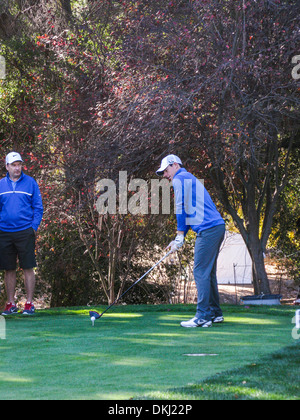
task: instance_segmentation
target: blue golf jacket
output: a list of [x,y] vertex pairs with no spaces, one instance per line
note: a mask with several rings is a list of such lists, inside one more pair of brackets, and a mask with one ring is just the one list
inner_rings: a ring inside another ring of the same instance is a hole
[[185,236],[190,228],[197,233],[225,223],[217,209],[204,185],[195,176],[188,172],[183,168],[177,171],[173,179],[173,183],[175,198],[175,209],[177,221],[177,231],[183,231]]
[[9,174],[4,178],[0,180],[0,230],[7,232],[15,232],[25,230],[32,227],[36,232],[42,220],[43,212],[43,207],[41,194],[37,182],[31,177],[22,173],[18,181],[14,184],[10,179]]

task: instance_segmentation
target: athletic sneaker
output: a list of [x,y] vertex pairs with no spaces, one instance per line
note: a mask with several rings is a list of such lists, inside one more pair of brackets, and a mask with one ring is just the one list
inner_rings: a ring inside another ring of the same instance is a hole
[[193,328],[198,327],[207,328],[212,326],[212,322],[194,317],[190,320],[181,322],[181,326],[187,328]]
[[35,309],[34,305],[30,302],[26,302],[24,310],[22,313],[24,315],[33,315],[35,313]]
[[212,317],[212,322],[215,323],[220,323],[224,322],[224,318],[223,316],[220,316],[216,317]]
[[3,317],[4,316],[14,315],[18,313],[18,309],[15,305],[10,302],[6,304],[6,308],[5,309],[2,313]]

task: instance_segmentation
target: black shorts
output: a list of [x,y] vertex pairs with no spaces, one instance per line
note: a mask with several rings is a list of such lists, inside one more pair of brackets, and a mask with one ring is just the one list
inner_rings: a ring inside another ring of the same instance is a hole
[[22,269],[30,269],[36,267],[35,250],[35,232],[33,228],[30,228],[25,230],[17,232],[8,232],[0,231],[0,270],[15,270],[17,266],[17,256],[19,260],[19,264]]

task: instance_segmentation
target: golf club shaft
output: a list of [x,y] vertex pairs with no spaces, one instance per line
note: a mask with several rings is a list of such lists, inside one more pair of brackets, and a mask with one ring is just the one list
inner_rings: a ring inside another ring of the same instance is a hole
[[141,277],[135,282],[119,297],[107,308],[102,312],[101,317],[105,313],[113,306],[126,294],[138,283],[145,277],[155,268],[165,259],[173,252],[171,251],[170,251],[164,256],[154,265]]

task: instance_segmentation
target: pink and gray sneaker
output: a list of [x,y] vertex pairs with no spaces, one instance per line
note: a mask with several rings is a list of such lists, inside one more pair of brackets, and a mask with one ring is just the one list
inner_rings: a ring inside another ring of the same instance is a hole
[[33,315],[35,312],[35,308],[33,304],[31,303],[33,302],[26,302],[25,307],[22,313],[24,315]]
[[3,317],[4,316],[14,315],[18,313],[18,309],[15,304],[14,304],[10,302],[9,301],[6,305],[5,309],[2,313]]

